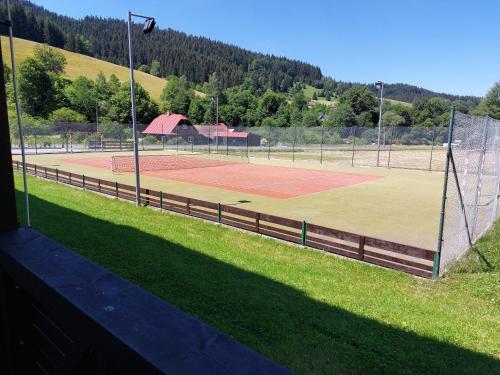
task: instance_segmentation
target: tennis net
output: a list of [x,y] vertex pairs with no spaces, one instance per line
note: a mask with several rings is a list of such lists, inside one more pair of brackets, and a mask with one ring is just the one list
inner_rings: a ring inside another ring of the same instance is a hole
[[[176,170],[215,167],[227,165],[237,164],[237,162],[225,160],[215,160],[202,157],[170,155],[145,155],[139,157],[139,170],[142,171]],[[112,156],[111,161],[112,170],[114,173],[127,172],[135,172],[134,156]]]

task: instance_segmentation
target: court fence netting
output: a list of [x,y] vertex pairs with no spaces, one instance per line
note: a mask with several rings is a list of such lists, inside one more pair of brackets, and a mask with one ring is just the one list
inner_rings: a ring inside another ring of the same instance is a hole
[[[378,129],[373,127],[352,126],[346,127],[308,127],[298,126],[276,127],[261,126],[257,127],[234,127],[221,132],[218,126],[209,124],[195,127],[191,126],[185,129],[179,126],[167,135],[145,135],[138,131],[138,150],[143,151],[168,151],[183,154],[204,154],[214,156],[218,155],[244,159],[270,159],[297,162],[301,161],[322,164],[326,163],[344,166],[380,167],[440,171],[444,170],[446,150],[445,145],[448,132],[447,127],[433,126],[423,127],[381,126],[380,148],[378,145]],[[42,126],[25,123],[24,128],[24,143],[27,154],[51,153],[106,152],[133,151],[131,124],[98,124],[58,123]],[[20,153],[20,140],[15,126],[11,125],[11,137],[14,154]],[[143,130],[147,125],[141,124],[137,127]]]
[[500,157],[500,121],[489,117],[480,117],[463,114],[452,110],[449,133],[448,149],[445,167],[445,179],[443,189],[440,224],[434,273],[441,275],[488,231],[499,217]]
[[[165,136],[139,135],[139,151],[162,151],[175,152],[171,155],[140,155],[140,171],[168,170],[211,167],[248,161],[252,158],[259,158],[326,163],[349,166],[400,168],[444,172],[445,177],[441,208],[439,229],[432,273],[434,278],[447,272],[453,263],[480,239],[499,217],[500,154],[500,121],[492,118],[467,115],[452,110],[449,127],[381,127],[380,145],[377,145],[378,129],[358,126],[346,127],[237,127],[219,133],[218,126],[210,125],[196,133],[194,127]],[[132,151],[132,127],[128,124],[85,124],[63,123],[50,126],[42,131],[39,127],[26,124],[25,141],[28,153]],[[129,155],[113,155],[112,160],[113,172],[134,172],[134,159]],[[19,146],[19,138],[15,132],[15,127],[10,127],[14,154]],[[188,155],[204,156],[192,158]]]

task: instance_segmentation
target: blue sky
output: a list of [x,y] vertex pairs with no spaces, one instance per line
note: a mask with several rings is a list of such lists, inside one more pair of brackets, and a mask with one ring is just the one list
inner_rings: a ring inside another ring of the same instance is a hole
[[78,18],[90,15],[125,19],[128,11],[156,16],[159,28],[171,28],[191,34],[204,36],[256,51],[299,59],[319,66],[325,74],[340,80],[367,82],[382,80],[390,83],[401,82],[413,84],[437,91],[455,94],[483,96],[495,81],[500,80],[500,0],[330,0],[303,1],[289,0],[249,0],[245,1],[215,0],[184,0],[180,1],[152,0],[135,1],[131,0],[33,0],[33,2],[56,12]]

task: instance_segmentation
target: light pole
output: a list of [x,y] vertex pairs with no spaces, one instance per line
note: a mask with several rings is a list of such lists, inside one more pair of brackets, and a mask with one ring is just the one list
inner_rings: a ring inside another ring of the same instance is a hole
[[377,153],[377,167],[379,167],[380,153],[380,149],[381,129],[382,116],[383,106],[383,89],[384,85],[382,81],[378,81],[374,84],[378,91],[379,89],[380,91],[380,107],[379,111],[378,130]]
[[133,49],[132,44],[131,26],[132,22],[132,17],[136,17],[144,19],[143,33],[148,34],[152,32],[156,23],[154,17],[148,17],[133,13],[129,11],[128,14],[128,38],[129,56],[130,74],[131,96],[132,125],[133,129],[134,164],[136,184],[136,203],[139,207],[141,203],[140,192],[140,175],[139,166],[138,143],[137,133],[136,114],[135,84],[134,79]]
[[25,149],[24,140],[24,135],[22,123],[22,110],[19,101],[17,86],[16,69],[13,39],[13,27],[10,9],[10,1],[7,0],[6,4],[7,8],[7,23],[9,30],[9,38],[11,59],[12,77],[17,119],[21,150],[24,192],[26,216],[26,221],[27,227],[31,227],[30,210],[29,198],[27,180],[26,176],[27,172]]

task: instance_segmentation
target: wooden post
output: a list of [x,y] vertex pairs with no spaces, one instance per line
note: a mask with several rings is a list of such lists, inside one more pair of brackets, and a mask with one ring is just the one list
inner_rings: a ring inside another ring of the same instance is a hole
[[164,192],[160,191],[160,211],[163,211],[163,193]]
[[187,210],[187,214],[190,215],[190,200],[191,202],[190,198],[187,198],[187,204],[186,202],[187,208],[186,206]]
[[260,233],[260,213],[257,213],[256,216],[256,232],[259,233]]
[[119,193],[118,182],[115,181],[115,188],[116,198],[120,197],[119,196]]
[[222,212],[221,205],[222,204],[218,203],[218,223],[220,224],[222,221]]
[[56,167],[56,182],[58,182],[58,170]]
[[85,175],[82,175],[82,180],[83,188],[84,190],[86,186],[85,183]]
[[69,177],[69,185],[72,185],[72,175],[70,171],[68,175]]
[[364,248],[366,239],[364,236],[360,236],[359,240],[358,253],[359,259],[362,260],[364,259]]
[[98,179],[98,191],[101,192],[101,181],[102,180]]

